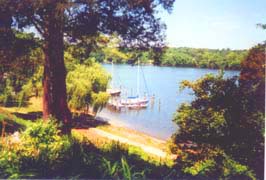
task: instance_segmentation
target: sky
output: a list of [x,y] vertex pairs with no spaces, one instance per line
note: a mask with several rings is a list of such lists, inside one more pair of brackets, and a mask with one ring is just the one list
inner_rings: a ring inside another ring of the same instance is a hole
[[266,24],[266,0],[176,0],[174,6],[173,10],[170,14],[165,11],[159,10],[158,17],[167,25],[166,38],[167,45],[173,47],[186,47],[203,48],[220,49],[224,48],[237,49],[248,49],[257,44],[265,40],[266,40],[266,31],[256,26],[257,23],[262,23]]

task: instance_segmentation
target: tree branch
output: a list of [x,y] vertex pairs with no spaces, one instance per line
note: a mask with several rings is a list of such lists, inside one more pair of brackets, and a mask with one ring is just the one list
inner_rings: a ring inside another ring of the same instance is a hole
[[44,37],[45,33],[44,32],[41,28],[40,26],[36,21],[32,20],[32,23],[39,33]]

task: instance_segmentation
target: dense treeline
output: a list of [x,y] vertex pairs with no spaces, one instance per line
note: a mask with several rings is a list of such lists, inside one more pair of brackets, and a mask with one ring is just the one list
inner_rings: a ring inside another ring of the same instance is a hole
[[137,50],[132,50],[121,48],[106,48],[103,50],[98,50],[92,53],[90,56],[95,58],[99,62],[108,62],[112,61],[116,63],[135,63],[139,59],[141,63],[146,64],[151,64],[165,66],[195,67],[200,68],[208,68],[217,69],[221,68],[228,69],[240,69],[241,61],[245,58],[247,54],[247,50],[214,49],[202,49],[183,47],[177,48],[173,48],[169,47],[161,50],[157,59],[154,55],[157,53],[152,50],[147,50],[143,51]]
[[240,68],[241,61],[247,56],[248,50],[215,49],[182,47],[176,48],[172,47],[158,48],[151,49],[153,48],[140,49],[132,48],[126,48],[120,45],[120,41],[118,37],[114,35],[108,36],[101,35],[94,39],[87,39],[87,41],[92,42],[89,47],[87,44],[78,44],[73,45],[69,44],[67,46],[66,51],[72,54],[75,58],[79,59],[81,63],[85,60],[89,58],[94,58],[96,62],[105,63],[109,63],[112,61],[118,64],[136,64],[138,59],[142,64],[151,64],[165,66],[194,67],[201,68],[208,68],[217,69],[221,68],[226,69],[235,69],[239,70]]
[[164,54],[162,55],[161,62],[162,65],[177,66],[199,67],[202,68],[215,68],[215,69],[219,68],[230,69],[240,69],[240,65],[242,60],[246,57],[248,51],[244,50],[236,50],[224,49],[220,50],[216,49],[202,49],[190,48],[182,47],[180,48],[167,48]]

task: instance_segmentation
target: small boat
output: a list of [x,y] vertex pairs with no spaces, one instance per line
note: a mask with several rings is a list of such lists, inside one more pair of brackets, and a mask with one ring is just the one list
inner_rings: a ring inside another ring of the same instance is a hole
[[146,108],[148,106],[149,100],[146,96],[142,96],[142,97],[139,96],[140,92],[140,79],[139,81],[140,75],[139,76],[140,72],[140,64],[138,59],[137,76],[137,95],[135,96],[130,96],[124,99],[121,99],[121,104],[127,107],[128,108],[132,109],[135,108],[133,109]]
[[146,103],[141,103],[139,104],[131,104],[126,106],[127,108],[132,109],[138,109],[147,108],[148,104]]
[[117,89],[107,89],[107,93],[111,95],[112,96],[120,96],[121,92],[121,90]]
[[126,105],[137,105],[142,104],[146,104],[150,101],[145,97],[141,98],[137,96],[132,96],[130,97],[129,97],[126,99],[121,100],[121,104]]
[[107,104],[107,105],[116,109],[120,109],[125,107],[125,105],[121,104],[120,100],[118,99],[110,99]]

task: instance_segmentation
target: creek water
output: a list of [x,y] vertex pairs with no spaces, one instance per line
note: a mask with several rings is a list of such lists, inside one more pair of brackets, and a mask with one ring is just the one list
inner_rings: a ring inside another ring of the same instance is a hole
[[[169,67],[147,66],[140,66],[139,77],[140,80],[139,87],[140,96],[154,96],[154,99],[149,101],[148,107],[144,109],[136,110],[123,109],[119,111],[107,108],[105,108],[97,115],[109,122],[118,123],[121,125],[147,134],[157,138],[165,140],[171,137],[172,134],[176,132],[178,128],[176,124],[172,122],[173,116],[180,104],[192,101],[194,97],[192,92],[189,88],[182,91],[179,90],[180,82],[184,80],[188,80],[193,81],[207,74],[218,74],[220,70],[194,68],[178,67]],[[137,91],[137,66],[115,64],[113,67],[113,85],[117,88],[121,88],[122,92],[121,96],[124,97],[136,95]],[[226,70],[224,76],[225,78],[239,75],[239,71]],[[103,64],[103,66],[110,74],[112,71],[112,65],[108,64]]]

